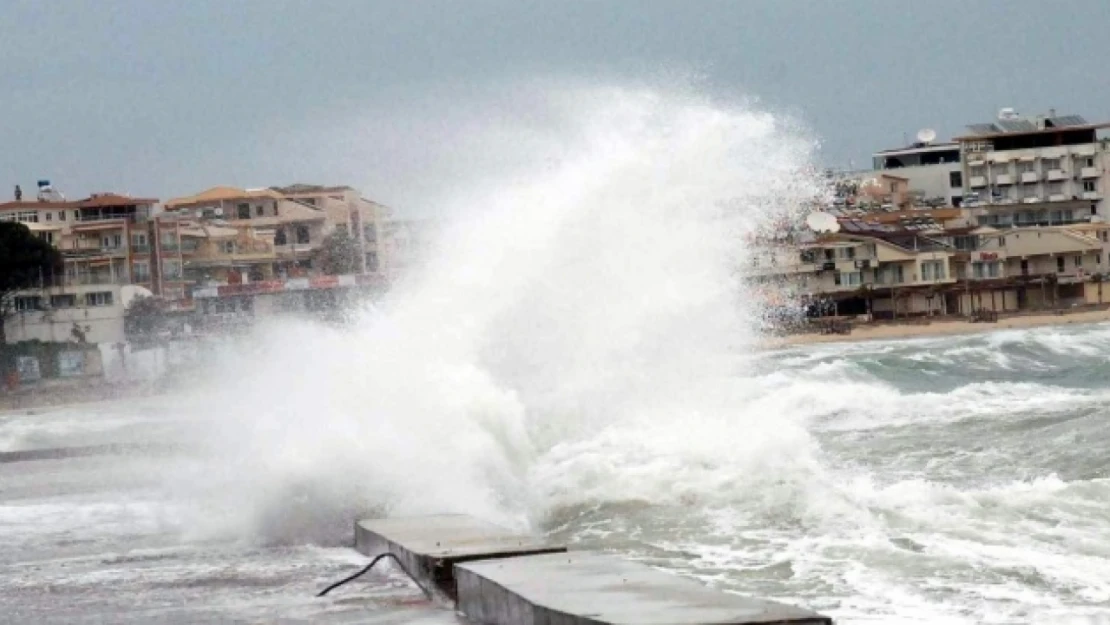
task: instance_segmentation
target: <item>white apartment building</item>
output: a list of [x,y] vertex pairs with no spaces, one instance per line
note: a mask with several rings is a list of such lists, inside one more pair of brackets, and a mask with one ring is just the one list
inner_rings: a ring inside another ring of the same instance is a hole
[[910,146],[873,153],[872,164],[876,175],[884,174],[904,178],[908,183],[908,191],[915,205],[950,206],[961,206],[964,190],[962,165],[960,161],[960,145],[955,142],[934,143],[919,141]]
[[85,342],[96,344],[115,344],[125,340],[124,315],[127,303],[139,287],[110,284],[95,284],[51,287],[18,293],[12,299],[13,314],[5,321],[5,334],[9,343],[33,340],[48,342],[68,342],[76,339],[75,328],[84,338]]
[[1099,135],[1110,123],[1091,124],[1078,115],[1056,116],[1054,112],[1033,118],[1018,117],[1011,109],[1003,109],[996,121],[968,126],[970,134],[957,138],[962,155],[965,189],[965,205],[975,223],[1000,228],[1057,225],[1110,221],[1110,208],[1104,200],[1110,180],[1107,173],[1110,168],[1107,139]]

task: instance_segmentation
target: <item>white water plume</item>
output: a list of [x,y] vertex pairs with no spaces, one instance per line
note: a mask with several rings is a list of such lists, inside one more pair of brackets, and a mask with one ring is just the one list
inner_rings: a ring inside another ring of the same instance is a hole
[[[217,504],[205,510],[209,529],[293,540],[318,524],[347,530],[355,514],[464,512],[518,526],[540,519],[554,507],[631,499],[668,503],[713,495],[740,472],[777,466],[808,447],[809,435],[787,416],[765,413],[776,405],[771,398],[750,406],[751,380],[743,373],[759,306],[747,297],[737,273],[749,251],[746,237],[772,228],[776,219],[793,217],[819,190],[807,167],[812,145],[799,132],[766,113],[714,103],[686,92],[575,86],[541,93],[547,125],[529,130],[529,159],[458,192],[431,258],[349,328],[335,329],[298,321],[261,324],[248,339],[217,361],[204,395],[193,408],[202,413],[214,454],[190,475]],[[503,120],[488,119],[489,133],[500,138]]]

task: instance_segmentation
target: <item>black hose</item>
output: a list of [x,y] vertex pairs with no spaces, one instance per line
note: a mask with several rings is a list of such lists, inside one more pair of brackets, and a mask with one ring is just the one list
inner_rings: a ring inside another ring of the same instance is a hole
[[349,582],[367,573],[381,560],[387,557],[391,558],[397,565],[417,586],[426,595],[429,600],[433,599],[432,593],[428,590],[408,571],[400,560],[393,553],[387,552],[379,555],[372,559],[370,563],[357,572],[339,581],[332,584],[317,594],[316,597],[323,597],[332,590]]

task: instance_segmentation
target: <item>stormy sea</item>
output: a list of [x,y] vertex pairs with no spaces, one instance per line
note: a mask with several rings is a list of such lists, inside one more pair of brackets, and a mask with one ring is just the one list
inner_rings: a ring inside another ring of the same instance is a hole
[[372,622],[375,606],[390,615],[421,595],[400,576],[376,576],[321,600],[313,593],[365,563],[350,547],[354,518],[460,512],[583,547],[611,551],[726,590],[807,606],[845,623],[1090,623],[1110,613],[1110,325],[1068,326],[919,340],[813,345],[768,352],[757,347],[761,310],[737,270],[778,225],[802,215],[819,189],[812,175],[815,145],[794,123],[754,109],[664,91],[567,87],[543,96],[545,132],[490,135],[490,150],[528,149],[535,159],[458,193],[440,238],[422,265],[339,325],[307,319],[260,319],[246,336],[205,341],[171,393],[136,399],[0,413],[0,621],[25,623]]

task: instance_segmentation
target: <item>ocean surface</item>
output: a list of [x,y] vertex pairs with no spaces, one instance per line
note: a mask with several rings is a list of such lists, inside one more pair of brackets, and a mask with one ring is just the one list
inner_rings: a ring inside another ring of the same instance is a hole
[[[302,410],[276,378],[272,404],[228,403],[230,395],[202,392],[0,415],[0,452],[127,442],[147,445],[86,457],[0,463],[0,622],[363,622],[377,610],[395,609],[420,595],[400,577],[379,575],[321,600],[311,594],[365,561],[349,549],[351,519],[359,515],[459,510],[552,535],[576,546],[610,550],[728,590],[810,606],[845,623],[1110,623],[1110,324],[991,332],[973,336],[802,347],[733,359],[727,375],[741,382],[731,408],[709,418],[681,414],[644,421],[614,420],[599,428],[549,427],[511,434],[498,426],[492,439],[511,458],[475,471],[451,445],[486,454],[467,430],[405,438],[406,431],[382,418],[363,431],[329,417],[328,389],[319,389],[318,410],[288,422],[277,407]],[[334,460],[351,454],[388,455],[388,463]],[[363,438],[345,447],[332,441]]]

